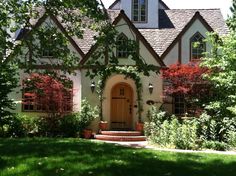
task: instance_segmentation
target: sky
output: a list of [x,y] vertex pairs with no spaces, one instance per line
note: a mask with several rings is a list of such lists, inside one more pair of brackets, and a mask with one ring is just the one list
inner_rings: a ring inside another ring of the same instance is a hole
[[[182,8],[187,9],[196,9],[196,8],[200,9],[211,8],[220,8],[223,15],[225,19],[227,19],[227,15],[230,15],[231,13],[229,9],[232,3],[232,0],[162,0],[172,9],[178,9]],[[104,3],[106,7],[108,7],[116,0],[102,0]]]

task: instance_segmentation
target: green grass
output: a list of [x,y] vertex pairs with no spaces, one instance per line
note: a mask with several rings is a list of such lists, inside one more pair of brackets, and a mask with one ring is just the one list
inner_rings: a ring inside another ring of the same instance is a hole
[[112,145],[113,144],[94,143],[89,141],[78,139],[53,139],[38,138],[36,139],[0,139],[0,176],[54,176],[58,175],[75,176],[146,176],[205,176],[233,176],[236,172],[236,156],[232,156],[209,154],[189,154],[155,151],[143,149],[135,149]]

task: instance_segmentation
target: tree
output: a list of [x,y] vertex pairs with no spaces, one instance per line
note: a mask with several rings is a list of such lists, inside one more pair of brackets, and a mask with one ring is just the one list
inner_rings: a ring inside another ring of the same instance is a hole
[[72,81],[68,79],[64,76],[58,74],[52,73],[45,74],[33,73],[28,78],[24,80],[23,89],[24,93],[23,102],[24,110],[30,110],[42,112],[46,115],[41,115],[38,122],[41,129],[40,130],[47,133],[44,135],[56,135],[60,133],[60,123],[67,122],[64,118],[73,111],[73,88]]
[[235,117],[236,107],[236,54],[235,50],[236,46],[236,33],[232,31],[228,36],[221,39],[217,38],[214,34],[211,35],[209,40],[213,47],[209,55],[210,57],[205,58],[202,65],[210,69],[211,71],[206,77],[210,82],[213,86],[214,96],[211,97],[207,106],[206,107],[209,112],[210,113],[222,118],[223,117]]
[[210,86],[207,81],[203,79],[203,75],[209,72],[208,68],[200,67],[198,63],[190,63],[186,64],[174,64],[169,66],[169,68],[165,69],[162,70],[162,76],[164,80],[164,95],[167,96],[171,96],[173,97],[177,95],[183,95],[185,98],[186,104],[189,106],[200,106],[202,102],[202,101],[199,100],[203,100],[205,96],[209,95]]
[[232,16],[228,18],[227,23],[230,29],[234,31],[236,31],[236,0],[232,0],[232,7],[231,5],[230,9],[232,13]]
[[49,115],[50,113],[49,117],[59,116],[60,117],[64,115],[65,113],[72,112],[72,105],[73,88],[72,81],[65,77],[66,76],[59,75],[55,75],[55,73],[41,74],[35,73],[30,75],[27,79],[25,79],[23,87],[24,91],[24,98],[23,100],[24,104],[30,104],[32,103],[37,106],[42,106],[40,107],[46,111]]
[[[84,29],[91,29],[97,31],[99,35],[95,38],[100,49],[92,55],[93,60],[89,64],[90,67],[97,66],[88,73],[92,79],[97,75],[101,75],[105,74],[105,68],[110,67],[115,68],[118,64],[118,60],[114,52],[114,48],[117,44],[116,38],[117,32],[110,19],[101,0],[48,0],[3,0],[0,4],[2,22],[0,18],[0,27],[5,35],[1,36],[1,41],[8,41],[7,46],[2,50],[4,54],[8,51],[7,55],[1,57],[1,64],[3,63],[7,64],[12,60],[16,59],[18,65],[28,73],[38,72],[36,65],[43,51],[50,49],[52,58],[58,58],[51,61],[51,63],[47,65],[51,70],[60,69],[71,74],[75,69],[80,67],[77,55],[68,49],[68,37],[76,36],[82,39]],[[148,65],[138,54],[137,49],[139,49],[137,43],[134,41],[129,41],[127,46],[131,51],[130,56],[135,62],[137,71],[143,73],[144,75],[148,75],[150,70],[158,71],[159,69],[152,65]],[[49,16],[55,18],[60,21],[67,33],[65,34],[61,32],[48,20],[45,25],[39,25]],[[17,29],[21,29],[20,41],[13,41],[11,33],[15,33]],[[98,58],[107,57],[108,55],[108,64],[100,63]],[[11,23],[15,21],[15,25]]]
[[[63,62],[63,67],[60,68],[65,72],[72,73],[74,68],[78,67],[78,58],[75,53],[71,52],[68,48],[68,43],[67,36],[76,36],[80,38],[83,36],[83,29],[86,27],[95,30],[99,30],[100,26],[104,24],[99,22],[105,18],[104,11],[104,7],[101,1],[93,0],[63,0],[65,1],[57,0],[1,0],[0,5],[0,59],[1,81],[0,98],[1,102],[0,104],[1,116],[9,115],[10,111],[5,110],[13,107],[12,102],[8,95],[17,85],[17,81],[13,75],[18,71],[18,68],[24,69],[28,73],[39,71],[34,66],[41,56],[42,51],[51,48],[51,53],[53,58],[57,58],[57,62],[51,62],[50,65],[51,70],[59,67]],[[49,22],[42,26],[37,25],[49,16],[60,17],[61,22],[66,30],[68,34],[63,34]],[[81,19],[85,18],[90,19],[92,23],[84,23]],[[21,36],[20,41],[16,41],[14,37],[15,33]],[[17,64],[16,68],[12,63]]]
[[10,99],[7,95],[11,92],[17,87],[18,79],[16,71],[16,65],[12,63],[10,64],[5,64],[1,65],[0,78],[0,133],[2,129],[4,124],[7,119],[5,118],[8,117],[10,114],[11,116],[11,110],[15,109],[14,108],[14,100]]

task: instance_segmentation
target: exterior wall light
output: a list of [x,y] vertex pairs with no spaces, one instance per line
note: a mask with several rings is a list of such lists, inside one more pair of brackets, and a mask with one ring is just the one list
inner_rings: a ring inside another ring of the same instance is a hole
[[152,94],[153,92],[153,88],[154,88],[153,84],[149,83],[148,90],[149,88],[149,93]]
[[92,93],[94,92],[95,88],[95,82],[93,80],[90,86]]

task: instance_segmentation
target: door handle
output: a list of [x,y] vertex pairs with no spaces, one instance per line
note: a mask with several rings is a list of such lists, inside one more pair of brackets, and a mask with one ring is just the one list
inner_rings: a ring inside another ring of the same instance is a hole
[[132,105],[130,105],[129,109],[129,113],[132,114]]

